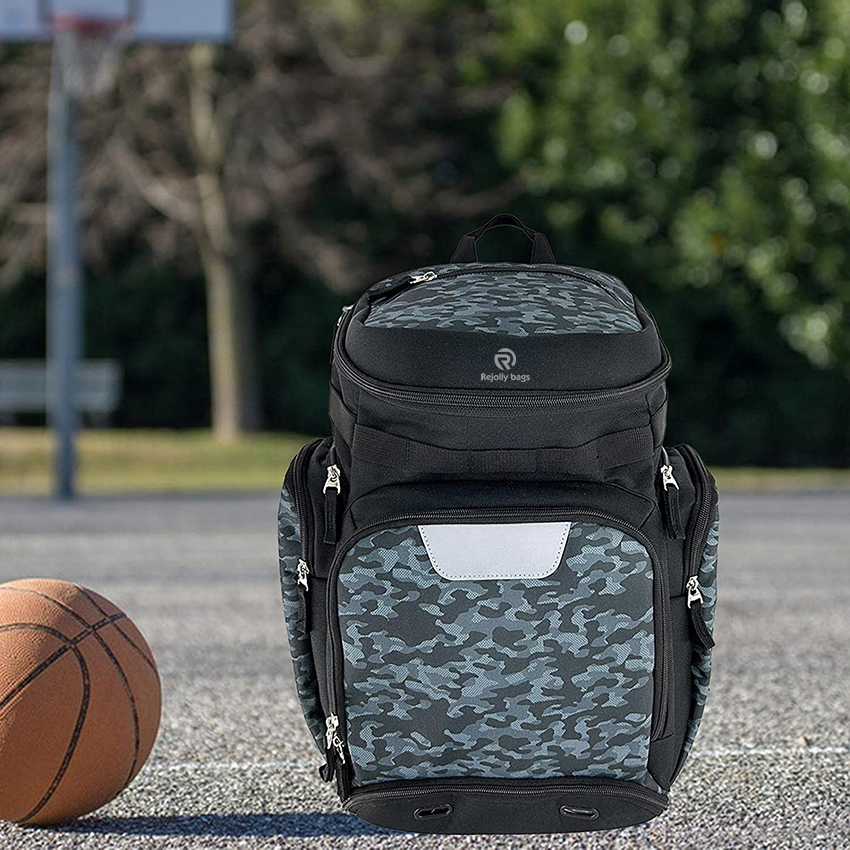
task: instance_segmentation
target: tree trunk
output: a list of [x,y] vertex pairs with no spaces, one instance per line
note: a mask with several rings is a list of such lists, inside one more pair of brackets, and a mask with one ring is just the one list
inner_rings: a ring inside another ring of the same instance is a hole
[[262,425],[258,385],[253,312],[249,287],[245,280],[238,275],[235,248],[223,182],[225,151],[215,112],[215,69],[216,47],[200,43],[190,49],[190,94],[192,135],[198,163],[197,184],[201,216],[198,229],[200,252],[206,280],[207,326],[211,384],[213,433],[221,441],[234,441],[243,433],[260,429]]

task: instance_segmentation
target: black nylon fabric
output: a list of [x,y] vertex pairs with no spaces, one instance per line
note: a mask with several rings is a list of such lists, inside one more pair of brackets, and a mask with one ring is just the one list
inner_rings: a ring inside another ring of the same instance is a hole
[[[458,331],[372,326],[364,324],[370,308],[363,298],[353,309],[346,327],[345,351],[355,366],[373,379],[409,387],[443,387],[455,389],[500,392],[510,389],[526,392],[606,389],[624,387],[648,376],[664,362],[666,356],[654,325],[642,307],[637,305],[643,324],[642,331],[625,334],[603,334],[535,335],[521,338],[504,334],[465,333]],[[516,354],[516,364],[510,372],[500,372],[493,360],[497,352],[505,347]],[[480,379],[482,375],[528,375],[528,381],[508,381],[495,386]]]

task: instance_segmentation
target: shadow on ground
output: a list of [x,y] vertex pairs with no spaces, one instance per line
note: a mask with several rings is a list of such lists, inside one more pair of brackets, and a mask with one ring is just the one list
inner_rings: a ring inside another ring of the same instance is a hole
[[399,833],[366,823],[353,816],[344,814],[304,813],[253,814],[207,814],[178,816],[90,817],[56,828],[59,832],[72,833],[159,836],[229,836],[282,837],[399,835]]

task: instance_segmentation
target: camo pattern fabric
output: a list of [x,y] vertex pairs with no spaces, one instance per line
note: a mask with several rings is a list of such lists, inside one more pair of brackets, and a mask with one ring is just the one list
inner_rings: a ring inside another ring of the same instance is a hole
[[367,784],[382,780],[472,776],[485,777],[538,778],[579,775],[646,781],[653,694],[654,641],[652,564],[645,547],[619,530],[590,523],[573,523],[560,564],[552,575],[544,579],[453,581],[442,578],[432,567],[417,526],[378,531],[359,541],[345,554],[338,580],[338,604],[343,645],[347,739],[357,782]]
[[468,330],[524,337],[536,334],[596,333],[617,333],[641,331],[641,323],[636,313],[632,294],[617,278],[597,271],[567,267],[563,269],[592,278],[596,283],[573,277],[536,270],[532,266],[520,267],[504,264],[504,271],[476,271],[475,265],[449,265],[434,269],[438,274],[461,268],[468,271],[462,276],[417,284],[373,307],[365,321],[367,326]]
[[309,635],[303,631],[297,622],[300,602],[297,581],[297,565],[301,555],[301,534],[299,522],[293,501],[285,485],[281,492],[278,514],[279,567],[285,619],[294,671],[296,688],[306,722],[320,752],[324,753],[324,716],[319,701],[316,672],[313,660]]
[[[683,764],[695,740],[709,691],[712,657],[712,651],[701,647],[695,647],[692,669],[692,706],[679,766],[677,772]],[[719,515],[716,508],[714,517],[703,553],[698,575],[699,586],[703,597],[703,615],[709,631],[713,633],[716,597],[717,560],[719,536]]]

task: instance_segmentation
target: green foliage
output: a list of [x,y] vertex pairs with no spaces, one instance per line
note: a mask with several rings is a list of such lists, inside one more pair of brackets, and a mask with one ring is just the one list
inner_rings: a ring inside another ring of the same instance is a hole
[[825,0],[808,4],[724,1],[704,5],[666,0],[642,3],[490,0],[489,6],[500,21],[499,75],[513,86],[496,126],[504,167],[521,170],[562,256],[619,272],[658,315],[674,356],[673,435],[697,441],[714,459],[732,462],[850,462],[850,385],[850,257],[847,252],[850,197],[850,125],[846,105],[850,76],[850,16],[845,5]]

